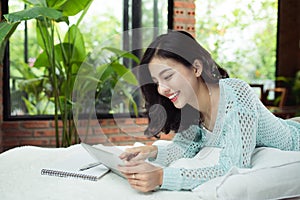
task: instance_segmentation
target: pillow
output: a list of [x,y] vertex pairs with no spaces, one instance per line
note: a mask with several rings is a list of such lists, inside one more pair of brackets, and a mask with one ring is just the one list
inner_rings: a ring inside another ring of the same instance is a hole
[[250,169],[233,168],[225,175],[204,183],[193,190],[201,199],[230,199],[234,200],[247,199],[280,199],[300,196],[300,152],[283,151],[278,149],[262,147],[255,149],[252,159],[252,168]]

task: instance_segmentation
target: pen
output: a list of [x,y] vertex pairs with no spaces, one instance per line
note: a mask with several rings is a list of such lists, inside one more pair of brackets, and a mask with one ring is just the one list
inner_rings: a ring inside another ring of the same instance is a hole
[[103,163],[97,162],[95,163],[91,163],[87,165],[80,168],[79,170],[82,171],[95,167]]

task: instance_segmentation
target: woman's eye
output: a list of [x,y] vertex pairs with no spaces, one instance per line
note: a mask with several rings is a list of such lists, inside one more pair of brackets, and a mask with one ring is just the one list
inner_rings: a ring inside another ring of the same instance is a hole
[[169,80],[173,75],[174,74],[170,74],[164,77],[165,80]]

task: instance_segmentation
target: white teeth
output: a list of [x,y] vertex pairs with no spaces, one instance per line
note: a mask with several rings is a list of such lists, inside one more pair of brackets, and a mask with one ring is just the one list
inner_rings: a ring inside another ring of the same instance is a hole
[[178,92],[174,93],[173,95],[169,96],[169,99],[172,99],[178,95]]

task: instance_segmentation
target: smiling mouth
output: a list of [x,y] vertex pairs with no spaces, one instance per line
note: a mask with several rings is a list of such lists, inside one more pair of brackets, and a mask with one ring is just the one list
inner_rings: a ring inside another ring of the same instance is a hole
[[175,102],[177,100],[180,93],[179,91],[177,92],[176,92],[170,96],[168,98],[173,102]]

